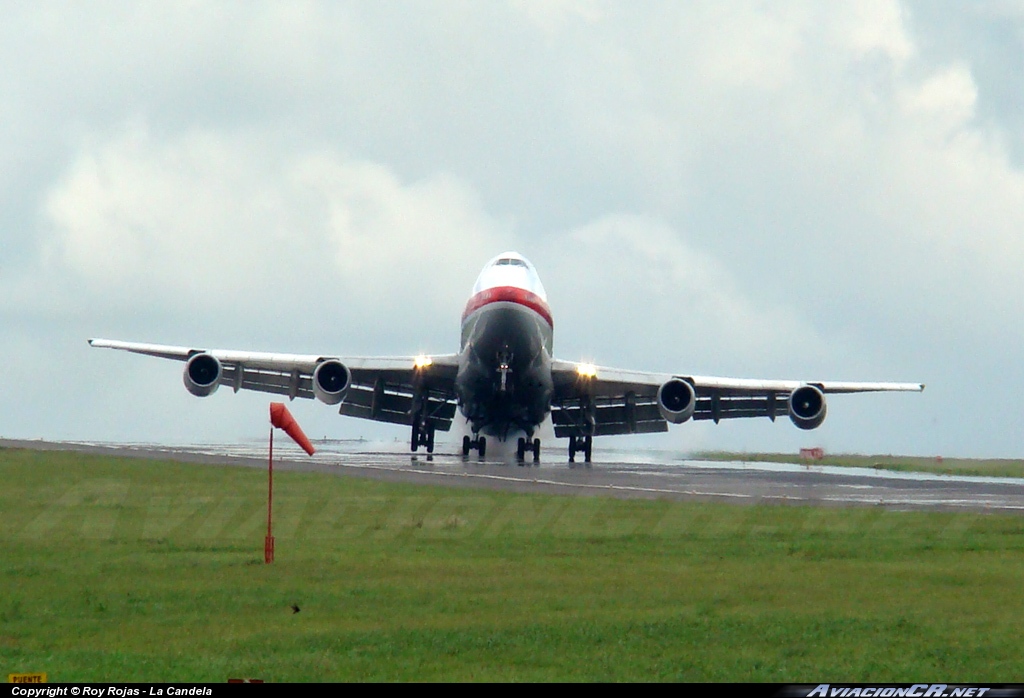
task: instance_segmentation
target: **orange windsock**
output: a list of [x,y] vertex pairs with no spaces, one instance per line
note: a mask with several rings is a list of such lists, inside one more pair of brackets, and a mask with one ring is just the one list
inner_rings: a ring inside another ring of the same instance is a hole
[[270,410],[271,422],[274,427],[282,429],[304,450],[311,456],[314,452],[314,448],[294,418],[283,403],[270,403]]

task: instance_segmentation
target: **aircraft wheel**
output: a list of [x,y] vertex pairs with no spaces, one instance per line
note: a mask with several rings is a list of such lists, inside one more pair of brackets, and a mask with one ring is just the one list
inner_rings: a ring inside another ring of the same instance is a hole
[[434,449],[435,435],[435,429],[430,425],[426,434],[426,448],[428,453],[433,453]]
[[472,447],[472,442],[469,436],[467,435],[463,437],[462,448],[462,453],[463,457],[468,457],[470,451]]
[[539,463],[540,457],[540,449],[541,443],[539,439],[534,439],[532,451],[533,451],[533,459],[534,463]]
[[478,450],[479,458],[482,459],[485,457],[486,449],[486,440],[482,435],[478,439]]
[[577,450],[576,436],[570,436],[569,441],[568,452],[569,462],[574,464],[575,460],[575,454]]
[[411,437],[411,451],[416,452],[419,444],[419,429],[415,422],[412,426]]
[[592,459],[592,436],[586,436],[583,448],[586,463],[590,463]]
[[522,466],[524,462],[525,458],[526,446],[526,440],[523,438],[519,438],[517,442],[517,461],[520,466]]

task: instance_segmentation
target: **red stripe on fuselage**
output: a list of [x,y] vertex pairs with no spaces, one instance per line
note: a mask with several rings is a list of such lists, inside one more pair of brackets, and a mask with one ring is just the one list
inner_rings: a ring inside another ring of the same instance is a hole
[[529,308],[537,313],[553,328],[553,321],[549,306],[540,296],[528,290],[513,286],[504,286],[485,289],[470,298],[462,317],[463,322],[472,313],[489,304],[497,302],[513,302]]

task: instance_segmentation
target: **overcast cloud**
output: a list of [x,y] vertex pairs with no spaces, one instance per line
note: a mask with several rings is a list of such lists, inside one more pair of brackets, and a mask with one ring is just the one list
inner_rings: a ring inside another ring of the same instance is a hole
[[[606,445],[777,450],[820,445],[834,451],[1024,457],[1019,427],[1024,366],[1024,2],[649,2],[518,0],[455,2],[11,3],[0,26],[0,345],[4,406],[0,435],[18,438],[229,442],[263,435],[267,396],[222,392],[202,401],[184,392],[180,364],[87,348],[90,336],[210,347],[357,355],[457,351],[460,312],[481,265],[505,249],[519,250],[538,267],[555,314],[555,355],[626,368],[746,377],[926,382],[924,394],[836,396],[821,429],[803,433],[784,420],[681,425],[666,435],[606,440]],[[324,404],[295,402],[294,411],[312,436],[406,438],[405,429],[342,418]]]

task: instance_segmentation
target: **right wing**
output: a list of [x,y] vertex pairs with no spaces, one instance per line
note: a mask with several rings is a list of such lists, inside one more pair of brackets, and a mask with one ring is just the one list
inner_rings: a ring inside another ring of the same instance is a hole
[[[189,391],[198,396],[210,395],[218,386],[284,395],[290,398],[319,398],[328,404],[339,404],[339,414],[378,421],[409,425],[413,420],[413,415],[419,413],[438,430],[449,431],[456,410],[455,381],[458,365],[458,355],[450,354],[413,357],[346,357],[204,349],[101,339],[89,339],[90,346],[120,350],[150,356],[186,362],[184,380]],[[333,369],[339,364],[349,373],[347,384],[339,389],[338,380],[331,386],[326,364]],[[322,389],[318,390],[313,378],[322,366],[325,370],[319,378]]]
[[[629,434],[667,431],[669,421],[677,423],[690,419],[719,421],[723,419],[766,417],[774,421],[776,417],[788,415],[799,428],[816,428],[825,416],[824,394],[904,391],[921,392],[925,385],[917,383],[770,380],[655,373],[594,366],[589,364],[555,359],[551,362],[554,385],[552,415],[556,436]],[[676,387],[680,410],[669,420],[658,403],[662,386]],[[795,393],[800,399],[820,400],[820,405],[794,406],[793,411],[809,410],[804,418],[791,412],[791,397]]]

